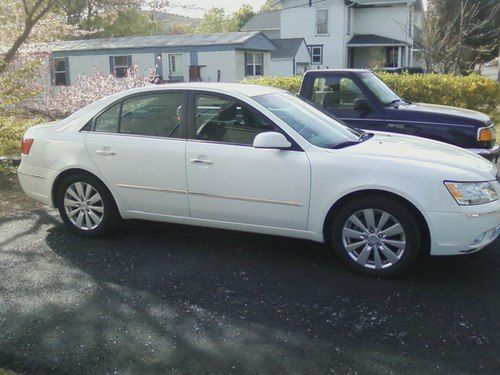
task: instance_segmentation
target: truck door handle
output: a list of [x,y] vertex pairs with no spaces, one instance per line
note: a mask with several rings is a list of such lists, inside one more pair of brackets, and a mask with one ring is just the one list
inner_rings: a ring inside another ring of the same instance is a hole
[[104,156],[115,156],[116,154],[116,152],[111,150],[106,150],[102,149],[100,150],[96,150],[96,154]]
[[203,159],[190,159],[190,162],[196,164],[200,164],[213,165],[215,161]]

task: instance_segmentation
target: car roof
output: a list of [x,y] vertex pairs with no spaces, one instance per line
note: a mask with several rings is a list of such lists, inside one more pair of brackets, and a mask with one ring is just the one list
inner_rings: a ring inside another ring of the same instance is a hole
[[285,90],[280,89],[269,86],[265,86],[252,84],[236,83],[223,83],[219,82],[215,83],[203,82],[192,82],[188,83],[170,83],[155,85],[150,85],[138,88],[127,90],[119,93],[124,96],[136,93],[169,90],[202,90],[217,91],[221,93],[232,94],[239,94],[250,97],[267,94],[285,92]]

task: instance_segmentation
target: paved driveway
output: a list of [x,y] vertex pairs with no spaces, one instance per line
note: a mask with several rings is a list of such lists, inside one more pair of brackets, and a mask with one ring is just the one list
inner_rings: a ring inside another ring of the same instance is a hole
[[480,254],[451,258],[422,259],[406,277],[395,280],[376,280],[349,273],[331,254],[328,248],[312,242],[218,230],[133,221],[124,224],[118,233],[109,238],[93,240],[75,237],[64,229],[55,211],[19,202],[20,196],[12,191],[13,183],[6,183],[0,193],[5,208],[14,205],[17,210],[0,215],[0,368],[23,372],[146,374],[151,373],[273,373],[454,373],[500,373],[499,327],[500,245],[498,241]]

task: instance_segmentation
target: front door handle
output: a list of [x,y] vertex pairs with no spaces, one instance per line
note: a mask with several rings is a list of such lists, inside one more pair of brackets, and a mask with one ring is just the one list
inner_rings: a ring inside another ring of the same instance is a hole
[[115,156],[116,154],[116,152],[111,150],[106,150],[102,149],[100,150],[96,150],[96,154],[104,156]]
[[196,164],[200,164],[213,165],[215,161],[203,159],[190,159],[190,162]]

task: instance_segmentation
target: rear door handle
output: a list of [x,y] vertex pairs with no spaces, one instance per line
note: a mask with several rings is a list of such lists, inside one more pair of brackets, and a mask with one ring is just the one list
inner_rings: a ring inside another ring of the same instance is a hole
[[100,150],[96,150],[96,154],[104,156],[115,156],[116,154],[116,152],[111,150],[106,150],[102,149]]
[[190,162],[196,164],[200,164],[213,165],[215,161],[203,159],[190,159]]

